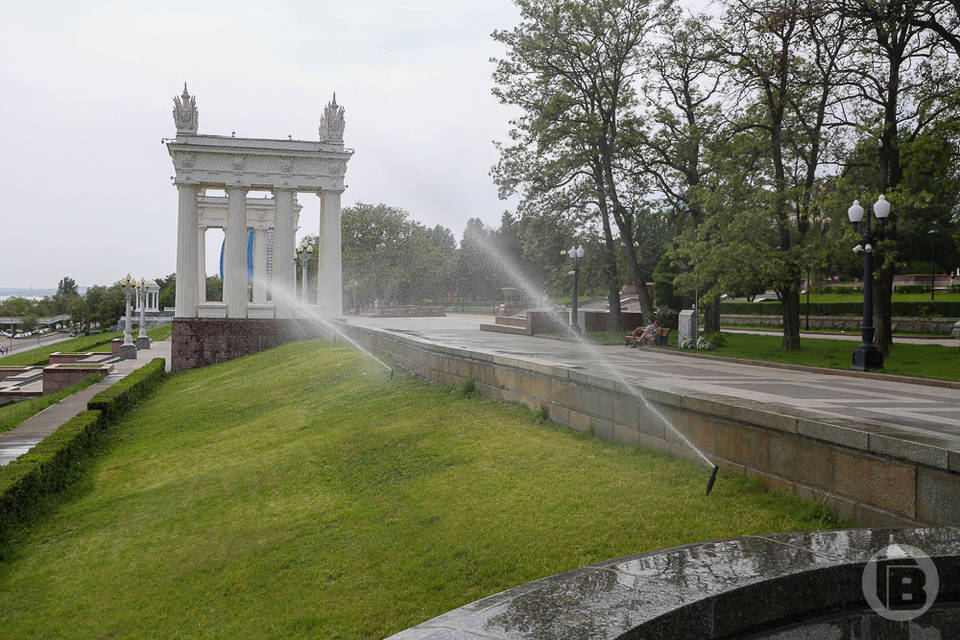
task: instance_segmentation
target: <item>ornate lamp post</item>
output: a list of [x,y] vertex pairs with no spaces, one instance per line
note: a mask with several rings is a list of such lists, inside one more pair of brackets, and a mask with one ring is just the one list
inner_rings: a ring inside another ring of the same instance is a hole
[[[859,225],[865,216],[864,209],[856,199],[848,211],[848,218],[860,232],[863,243],[854,247],[854,253],[864,253],[864,269],[862,337],[862,342],[853,353],[853,362],[851,369],[861,371],[883,367],[883,354],[873,343],[874,339],[872,285],[872,256],[876,235],[870,226],[870,214],[866,214],[866,224],[861,231]],[[890,212],[890,204],[882,194],[873,206],[873,213],[877,221],[878,231]]]
[[129,273],[120,281],[122,291],[125,298],[125,319],[124,338],[120,353],[121,358],[131,359],[136,358],[136,347],[133,342],[132,333],[132,329],[131,306],[130,302],[131,296],[137,289],[137,283]]
[[580,333],[580,328],[578,324],[578,281],[579,261],[584,255],[584,250],[581,244],[579,247],[572,247],[567,251],[561,252],[561,255],[568,255],[573,261],[573,288],[572,311],[571,319],[570,323],[571,329],[574,333]]
[[307,304],[307,265],[314,250],[313,246],[305,239],[296,247],[296,256],[300,263],[301,267],[302,280],[301,285],[301,304]]
[[136,341],[137,349],[150,349],[150,340],[147,334],[145,318],[145,310],[147,305],[148,293],[148,282],[142,277],[137,286],[137,292],[140,312],[139,317],[139,329]]

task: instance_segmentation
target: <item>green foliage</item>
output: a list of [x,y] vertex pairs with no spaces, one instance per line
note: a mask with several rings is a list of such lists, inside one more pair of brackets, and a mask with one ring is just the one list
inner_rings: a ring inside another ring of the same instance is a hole
[[460,384],[459,391],[460,395],[464,396],[468,396],[473,395],[477,393],[476,383],[473,379],[467,378]]
[[692,542],[774,531],[829,528],[842,524],[819,507],[790,494],[771,492],[737,474],[721,475],[711,497],[702,495],[708,471],[695,462],[601,441],[570,430],[539,424],[528,408],[454,394],[401,374],[391,382],[354,350],[302,342],[218,365],[171,375],[142,406],[108,429],[82,483],[64,493],[55,509],[18,534],[0,573],[0,607],[4,638],[176,637],[382,638],[462,604],[538,578],[610,558]]
[[410,219],[406,211],[383,204],[374,205],[359,203],[342,211],[343,269],[343,293],[345,306],[370,308],[377,299],[382,306],[390,303],[417,304],[425,299],[438,300],[450,292],[456,258],[456,243],[450,231],[439,225],[430,229]]
[[538,407],[536,412],[537,422],[541,424],[549,422],[549,406],[546,404],[540,404]]
[[715,332],[717,333],[708,334],[701,337],[708,342],[711,346],[713,348],[721,347],[726,345],[726,338],[724,334],[720,332]]
[[894,287],[894,293],[910,294],[923,293],[930,293],[931,289],[930,285],[918,285],[899,285]]
[[[937,317],[960,317],[960,302],[955,301],[915,302],[893,301],[892,306],[893,316],[912,317],[930,316]],[[722,302],[721,307],[721,314],[744,315],[781,315],[781,306],[779,302],[764,302],[760,303],[738,302]],[[856,316],[862,314],[863,307],[862,302],[810,302],[810,315],[829,316]]]

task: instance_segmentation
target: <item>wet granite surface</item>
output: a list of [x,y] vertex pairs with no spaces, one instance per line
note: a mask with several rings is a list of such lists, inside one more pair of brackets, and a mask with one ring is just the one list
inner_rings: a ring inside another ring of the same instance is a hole
[[611,560],[528,583],[469,604],[394,635],[389,640],[517,639],[754,638],[785,640],[820,637],[846,639],[924,638],[928,635],[911,635],[903,622],[888,628],[887,621],[864,622],[868,608],[861,590],[863,566],[875,552],[895,542],[919,548],[933,559],[941,578],[937,606],[912,622],[919,630],[948,624],[937,638],[957,637],[958,603],[960,599],[960,528],[907,529],[867,529],[770,534],[701,543]]

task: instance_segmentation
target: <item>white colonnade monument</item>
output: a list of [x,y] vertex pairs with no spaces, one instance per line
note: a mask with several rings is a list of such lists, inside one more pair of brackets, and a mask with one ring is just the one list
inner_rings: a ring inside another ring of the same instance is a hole
[[[288,302],[295,299],[295,245],[298,213],[297,192],[317,193],[321,200],[320,239],[317,282],[317,305],[322,316],[334,318],[342,315],[341,233],[340,212],[346,165],[354,151],[343,148],[344,108],[336,104],[336,96],[326,107],[320,120],[320,141],[242,138],[198,133],[198,113],[195,96],[189,95],[185,84],[183,95],[173,98],[177,138],[165,141],[176,171],[174,181],[179,193],[175,318],[293,318],[294,310]],[[211,303],[203,300],[203,229],[216,226],[224,229],[223,303]],[[248,286],[247,252],[249,228],[254,230],[254,256],[253,301]],[[269,285],[273,300],[266,300],[267,271],[266,266],[267,232],[273,232],[273,267]],[[208,188],[225,190],[225,216],[216,215],[224,203],[202,195]],[[246,195],[250,190],[273,192],[270,206]]]
[[[336,94],[321,115],[318,140],[260,139],[198,133],[198,113],[195,96],[190,95],[185,84],[182,96],[174,97],[175,138],[164,140],[176,170],[173,179],[179,194],[175,315],[173,327],[173,368],[190,368],[228,359],[277,344],[290,334],[289,320],[295,318],[295,238],[300,208],[296,200],[299,192],[317,193],[321,201],[316,311],[328,319],[342,316],[341,229],[341,200],[347,163],[354,151],[343,146],[344,109],[336,103]],[[223,228],[223,302],[205,301],[205,233],[208,228]],[[249,236],[253,230],[253,279],[248,277]],[[269,191],[267,198],[247,197],[250,191]],[[226,197],[207,195],[207,190],[224,190]]]

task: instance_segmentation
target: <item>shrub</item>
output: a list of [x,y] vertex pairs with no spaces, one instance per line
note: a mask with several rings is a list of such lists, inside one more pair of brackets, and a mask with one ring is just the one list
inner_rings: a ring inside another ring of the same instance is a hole
[[549,421],[549,406],[546,404],[540,404],[536,412],[537,418],[538,423],[545,423]]
[[[960,317],[960,302],[953,301],[915,302],[893,301],[892,306],[892,312],[893,316],[910,317],[918,317],[926,315],[937,317]],[[764,302],[760,303],[738,302],[723,302],[721,306],[721,314],[746,315],[782,315],[780,302]],[[859,316],[862,312],[862,302],[823,302],[810,304],[810,315],[829,316]]]
[[466,396],[475,395],[477,391],[476,384],[474,380],[469,378],[464,380],[460,386],[459,390],[460,394]]
[[915,284],[910,285],[899,285],[894,287],[894,293],[913,294],[930,293],[930,285]]
[[717,333],[708,334],[702,337],[711,345],[711,348],[716,348],[724,346],[727,342],[725,336],[720,332],[715,332]]
[[106,419],[110,421],[127,411],[150,392],[163,378],[165,371],[165,361],[161,358],[156,358],[106,389],[96,394],[88,403],[87,409],[102,411]]

